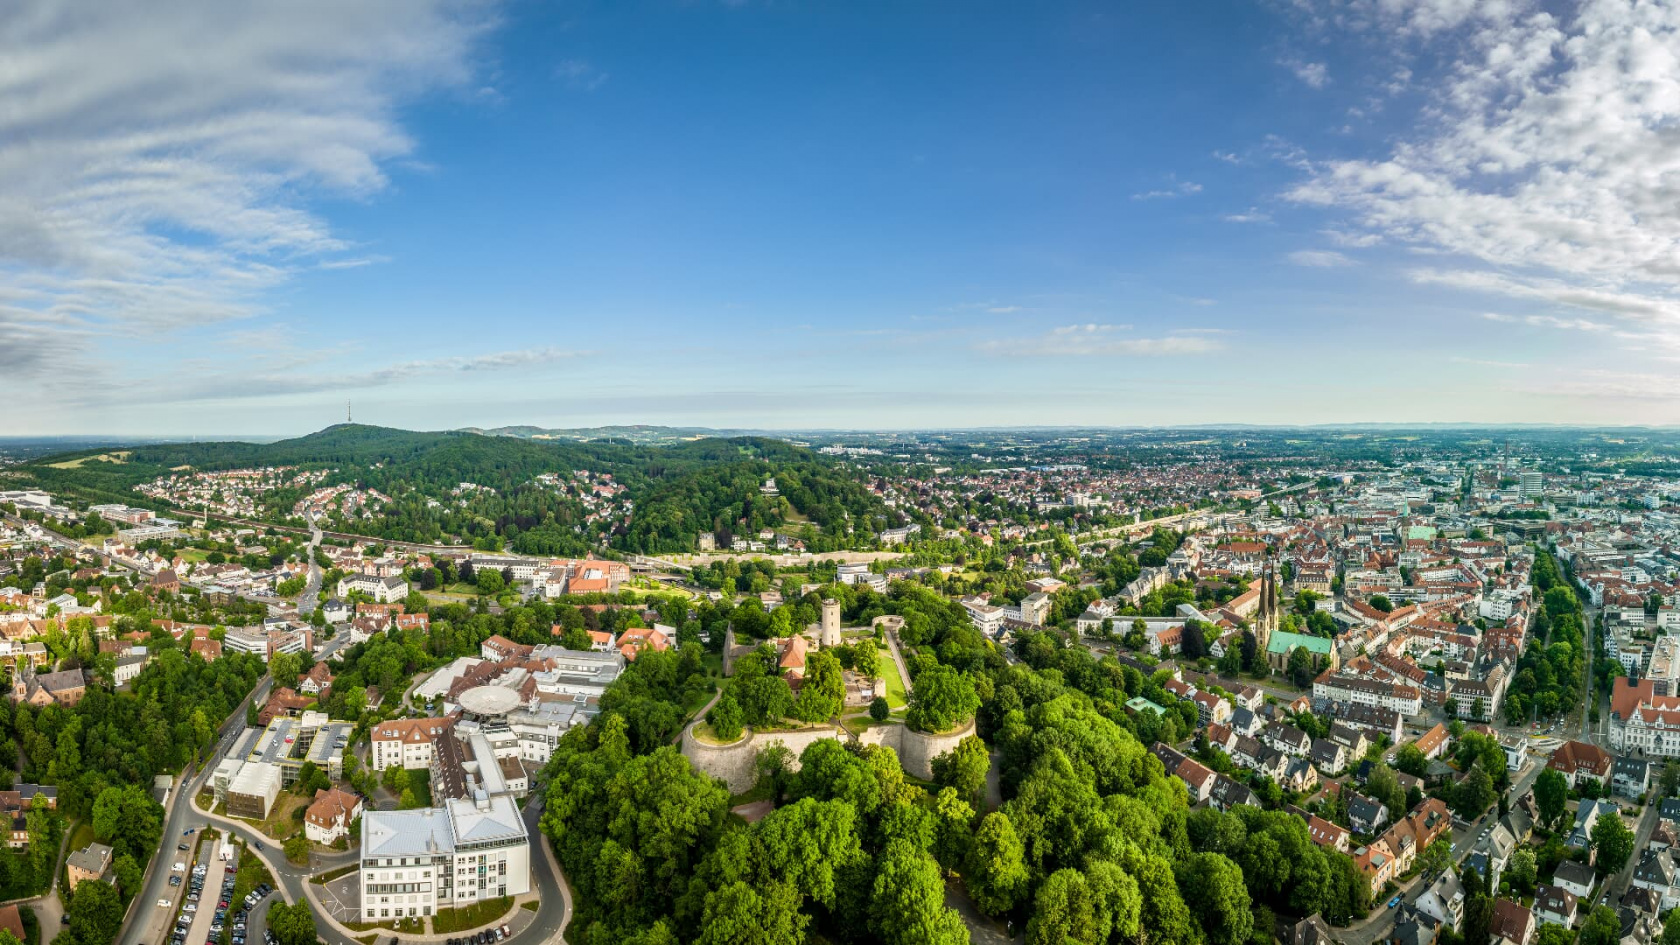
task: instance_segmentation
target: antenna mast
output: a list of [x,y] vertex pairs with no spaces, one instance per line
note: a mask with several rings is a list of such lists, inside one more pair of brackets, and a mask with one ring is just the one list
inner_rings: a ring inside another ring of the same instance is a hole
[[346,423],[348,424],[352,422],[351,415],[351,403],[347,398],[346,407]]

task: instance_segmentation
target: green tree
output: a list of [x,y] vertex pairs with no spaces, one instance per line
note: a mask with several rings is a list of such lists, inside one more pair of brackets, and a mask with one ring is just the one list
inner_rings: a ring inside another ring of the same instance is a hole
[[1186,902],[1194,905],[1209,940],[1214,945],[1236,945],[1247,941],[1252,930],[1252,916],[1250,898],[1242,870],[1231,860],[1218,853],[1198,853],[1186,867],[1187,881],[1184,885]]
[[1039,887],[1026,931],[1027,945],[1067,945],[1071,943],[1099,943],[1108,941],[1111,931],[1095,894],[1082,873],[1069,867],[1052,873]]
[[1379,763],[1370,770],[1365,787],[1367,795],[1382,804],[1387,810],[1391,822],[1397,822],[1404,817],[1408,809],[1406,803],[1406,793],[1400,785],[1395,771],[1384,764]]
[[569,650],[578,651],[587,651],[593,648],[593,640],[587,630],[580,625],[567,630],[561,640],[561,646]]
[[506,583],[500,571],[490,568],[483,568],[476,571],[476,585],[481,594],[492,596],[498,594],[506,588]]
[[1507,866],[1503,875],[1509,881],[1512,891],[1520,895],[1532,895],[1538,874],[1538,864],[1534,850],[1529,847],[1521,847],[1511,853]]
[[851,658],[854,671],[867,678],[876,678],[879,674],[879,652],[877,644],[873,638],[865,638],[856,642],[851,648]]
[[1569,789],[1567,782],[1561,773],[1554,769],[1548,767],[1539,774],[1534,785],[1534,795],[1542,826],[1553,829],[1560,824],[1566,810]]
[[971,678],[950,667],[940,664],[923,669],[914,679],[906,721],[911,728],[920,731],[936,733],[946,732],[967,723],[979,708],[980,700]]
[[955,871],[963,864],[971,838],[970,831],[975,809],[953,788],[944,786],[934,798],[934,810],[938,825],[933,853],[940,866],[948,871]]
[[1575,935],[1572,930],[1553,923],[1543,923],[1538,926],[1532,945],[1574,945]]
[[832,908],[835,902],[837,876],[864,859],[856,827],[856,809],[842,800],[824,801],[806,798],[795,803],[776,810],[759,823],[755,832],[764,873],[790,883],[803,895]]
[[1029,877],[1025,862],[1025,850],[1009,818],[1001,812],[991,812],[983,818],[969,849],[964,875],[968,889],[977,906],[988,915],[998,916],[1010,912],[1026,893]]
[[1672,910],[1664,923],[1661,939],[1661,945],[1680,945],[1680,920]]
[[111,885],[101,882],[79,883],[72,895],[68,914],[70,934],[79,945],[106,945],[114,940],[122,922],[123,908],[119,892]]
[[959,915],[944,905],[944,885],[938,866],[930,856],[913,848],[906,841],[896,840],[889,843],[883,852],[873,886],[874,924],[885,945],[968,945],[968,932]]
[[302,901],[290,906],[279,900],[271,904],[267,913],[267,926],[275,935],[278,945],[316,945],[318,934],[315,917],[307,902]]
[[[310,843],[305,834],[300,832],[287,839],[282,846],[288,860],[297,865],[307,865],[310,857]],[[409,792],[404,792],[406,797]]]
[[1634,849],[1635,838],[1633,833],[1622,821],[1620,816],[1614,813],[1607,813],[1597,819],[1591,832],[1591,845],[1595,855],[1595,865],[1600,875],[1610,875],[1620,870],[1626,863]]
[[772,882],[758,887],[743,881],[736,881],[706,896],[700,935],[694,940],[700,945],[801,945],[805,940],[804,929],[810,919],[800,910],[800,895],[790,883]]
[[976,734],[964,737],[954,748],[935,757],[931,764],[934,784],[955,789],[960,797],[972,805],[980,805],[990,765],[990,756],[984,743]]
[[1374,609],[1388,614],[1394,610],[1394,606],[1392,602],[1386,595],[1380,594],[1374,594],[1368,599],[1367,603]]
[[810,723],[824,722],[837,715],[843,705],[845,690],[843,671],[838,659],[831,653],[820,651],[807,654],[805,675],[791,713],[794,718]]
[[890,705],[887,699],[882,696],[877,696],[871,702],[869,708],[870,717],[877,722],[882,722],[886,721],[890,714]]
[[1428,766],[1428,760],[1415,743],[1409,743],[1400,747],[1397,752],[1395,768],[1415,777],[1426,777]]
[[1491,778],[1479,764],[1470,773],[1458,786],[1454,794],[1454,808],[1464,818],[1472,820],[1480,816],[1493,804],[1497,797]]
[[1582,925],[1578,940],[1579,945],[1617,945],[1621,939],[1621,925],[1616,911],[1608,905],[1599,905],[1594,907]]
[[1425,872],[1437,874],[1445,870],[1451,864],[1451,840],[1444,838],[1440,838],[1430,844],[1419,857],[1420,869]]
[[744,730],[744,716],[739,704],[731,693],[726,692],[707,714],[707,720],[717,737],[722,741],[731,742],[739,738]]
[[275,687],[295,687],[302,668],[302,659],[300,654],[280,652],[272,655],[269,661],[269,673],[273,678]]

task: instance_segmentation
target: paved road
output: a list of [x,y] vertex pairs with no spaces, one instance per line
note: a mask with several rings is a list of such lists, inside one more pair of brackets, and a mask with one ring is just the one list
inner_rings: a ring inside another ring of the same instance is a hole
[[322,538],[322,533],[312,517],[310,521],[311,537],[305,555],[308,565],[308,579],[303,592],[296,598],[299,616],[306,616],[314,611],[317,604],[317,595],[320,590],[322,572],[314,557]]
[[246,699],[235,710],[219,731],[220,737],[208,762],[195,774],[191,766],[179,778],[168,810],[160,852],[148,865],[142,884],[143,891],[126,920],[124,931],[118,940],[125,945],[160,942],[159,933],[170,920],[169,911],[155,906],[160,897],[175,901],[185,887],[169,887],[170,865],[184,855],[176,849],[186,829],[192,828],[196,832],[208,823],[191,805],[191,799],[204,785],[213,771],[216,759],[229,749],[243,730],[247,707],[254,700],[265,700],[272,683],[271,677],[264,676]]

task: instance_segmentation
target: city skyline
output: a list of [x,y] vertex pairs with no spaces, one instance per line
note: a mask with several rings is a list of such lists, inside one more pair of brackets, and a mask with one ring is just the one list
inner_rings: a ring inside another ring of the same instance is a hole
[[1680,11],[1615,3],[1235,3],[1115,12],[1099,4],[793,8],[743,2],[556,7],[471,0],[307,4],[284,13],[178,1],[80,16],[38,0],[0,25],[0,48],[16,66],[0,84],[0,394],[10,403],[0,434],[290,435],[338,423],[350,398],[358,422],[411,429],[638,424],[777,430],[1419,423],[1680,424],[1671,365],[1680,346],[1680,215],[1665,198],[1680,167],[1663,141],[1679,84]]

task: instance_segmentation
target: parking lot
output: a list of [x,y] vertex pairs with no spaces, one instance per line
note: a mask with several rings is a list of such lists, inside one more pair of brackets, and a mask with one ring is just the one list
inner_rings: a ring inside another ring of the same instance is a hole
[[360,879],[358,873],[352,872],[346,875],[329,881],[321,886],[319,896],[322,905],[331,917],[341,922],[361,922],[360,907]]

